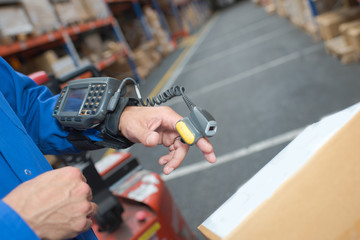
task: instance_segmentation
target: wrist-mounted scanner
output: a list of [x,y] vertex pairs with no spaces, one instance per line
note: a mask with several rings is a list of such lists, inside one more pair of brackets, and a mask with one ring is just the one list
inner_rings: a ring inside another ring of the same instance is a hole
[[[117,138],[120,115],[126,106],[133,105],[152,106],[161,104],[176,96],[181,96],[190,110],[190,115],[177,122],[175,128],[181,137],[183,142],[189,145],[193,145],[200,137],[210,137],[214,136],[217,130],[217,125],[216,121],[211,114],[193,104],[185,94],[185,89],[179,86],[173,87],[151,99],[149,97],[143,102],[139,89],[138,83],[133,78],[127,78],[122,81],[114,78],[106,77],[97,77],[72,81],[62,90],[53,111],[53,115],[60,123],[63,127],[81,131],[96,127],[104,136],[114,140]],[[134,85],[138,99],[132,98],[125,98],[126,90],[126,85],[130,80]]]

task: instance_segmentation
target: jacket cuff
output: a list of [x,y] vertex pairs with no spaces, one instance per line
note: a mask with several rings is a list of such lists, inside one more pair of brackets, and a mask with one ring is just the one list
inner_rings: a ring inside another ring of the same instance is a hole
[[40,239],[35,233],[19,215],[9,206],[1,200],[0,201],[0,239],[5,239],[20,240],[24,239],[31,240],[40,240]]

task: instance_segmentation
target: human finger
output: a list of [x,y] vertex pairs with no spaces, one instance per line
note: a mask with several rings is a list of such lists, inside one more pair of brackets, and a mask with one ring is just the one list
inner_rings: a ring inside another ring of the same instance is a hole
[[160,137],[160,135],[156,132],[152,130],[147,128],[147,126],[143,126],[142,124],[138,122],[139,123],[134,123],[129,129],[128,133],[131,136],[127,136],[128,138],[134,142],[141,142],[144,146],[148,147],[152,147],[158,145]]
[[91,219],[92,218],[87,218],[86,221],[86,223],[82,231],[83,232],[90,230],[91,226],[92,228],[93,223]]
[[177,139],[174,144],[175,149],[172,157],[168,163],[167,162],[163,170],[164,174],[168,175],[169,174],[175,169],[179,166],[184,159],[188,151],[189,147],[188,145],[181,143],[179,139]]
[[97,214],[98,210],[98,205],[96,203],[92,202],[90,202],[90,206],[91,206],[87,214],[87,218],[93,217]]
[[87,194],[87,198],[85,198],[89,201],[91,201],[93,198],[92,191],[90,187],[89,190]]
[[170,150],[170,152],[166,155],[163,156],[159,158],[159,163],[160,165],[164,165],[168,163],[173,157],[175,152],[174,150]]
[[162,119],[162,126],[166,128],[171,130],[175,130],[175,126],[176,124],[182,117],[172,109],[170,107],[166,106],[162,106],[157,108],[158,109],[157,112]]
[[162,144],[166,147],[168,147],[172,146],[175,141],[179,136],[179,134],[175,131],[164,131],[161,135],[162,140]]
[[206,160],[211,163],[215,163],[216,161],[216,156],[214,152],[213,146],[212,145],[208,139],[203,137],[204,138],[201,138],[196,142],[196,146],[201,150]]

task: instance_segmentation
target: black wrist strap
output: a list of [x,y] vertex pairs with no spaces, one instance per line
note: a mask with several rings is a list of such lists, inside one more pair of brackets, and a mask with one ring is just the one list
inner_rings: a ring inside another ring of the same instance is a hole
[[81,131],[73,129],[72,129],[67,137],[67,139],[76,149],[84,151],[89,150],[95,150],[103,148],[103,146],[101,146],[97,145],[95,141],[93,141],[89,138],[87,136],[83,135]]
[[138,106],[138,100],[131,98],[120,98],[116,108],[113,112],[107,114],[104,122],[95,128],[101,132],[101,136],[103,139],[103,141],[93,141],[86,136],[81,133],[81,131],[76,130],[72,130],[67,138],[78,150],[94,150],[106,147],[111,148],[118,149],[122,149],[127,148],[133,145],[134,143],[130,141],[119,133],[119,125],[120,117],[126,106]]

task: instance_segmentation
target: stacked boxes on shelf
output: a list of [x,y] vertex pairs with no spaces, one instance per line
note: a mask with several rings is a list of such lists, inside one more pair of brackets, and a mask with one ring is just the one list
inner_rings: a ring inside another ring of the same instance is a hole
[[[50,74],[51,73],[58,77],[70,71],[75,69],[75,67],[74,63],[69,55],[66,55],[59,57],[54,50],[47,50],[47,51],[37,56],[31,61],[26,64],[21,66],[20,71],[25,74],[30,74],[38,70],[42,70]],[[85,63],[86,59],[84,62]]]
[[160,53],[164,56],[168,55],[169,54],[174,50],[174,46],[169,37],[168,33],[162,28],[158,15],[151,7],[147,6],[145,7],[144,8],[144,13],[151,31],[153,37],[155,41],[156,47]]
[[18,38],[20,36],[30,34],[35,36],[50,32],[58,29],[62,26],[67,26],[76,23],[81,23],[90,20],[106,18],[109,14],[107,7],[103,0],[64,0],[60,1],[56,0],[35,0],[19,0],[19,2],[11,5],[0,5],[0,39],[2,43],[9,43],[9,38],[12,37]]
[[187,33],[190,31],[190,28],[187,22],[186,21],[184,16],[180,14],[180,18],[182,26],[180,26],[175,16],[171,14],[166,14],[165,16],[171,32],[174,36],[175,35],[180,32],[183,31]]
[[[340,2],[337,0],[322,0],[318,1],[302,0],[274,0],[273,3],[279,16],[288,18],[295,25],[303,29],[313,36],[316,41],[321,39],[325,41],[325,45],[327,52],[339,59],[345,64],[359,60],[360,33],[359,29],[360,9],[356,0],[345,0]],[[314,11],[314,6],[316,10],[316,14]]]
[[78,23],[85,22],[89,20],[100,19],[108,17],[109,15],[106,4],[103,0],[68,0],[64,1],[64,0],[59,1],[57,0],[53,0],[53,4],[56,10],[57,14],[63,25],[67,26],[74,23]]
[[0,8],[0,43],[4,44],[10,42],[9,38],[13,36],[18,36],[31,33],[33,31],[33,27],[25,11],[22,7],[18,5],[13,5],[15,6],[4,6]]
[[72,1],[68,0],[69,1],[58,1],[60,2],[55,1],[54,0],[53,5],[56,11],[58,17],[63,25],[66,26],[76,23],[80,23],[82,20],[81,18],[82,14],[77,14],[77,10],[76,10],[75,6]]
[[21,0],[22,5],[30,19],[30,21],[33,27],[33,34],[34,32],[37,36],[38,35],[56,30],[60,27],[60,23],[55,13],[55,11],[53,7],[49,1],[47,0],[35,0],[37,1],[29,0]]
[[[113,16],[115,7],[105,0],[19,0],[10,5],[0,5],[0,55],[11,63],[17,63],[15,69],[27,74],[41,69],[59,76],[85,62],[91,62],[108,75],[117,77],[123,73],[125,77],[132,75],[136,78],[143,79],[160,63],[161,59],[174,51],[176,44],[170,32],[185,31],[190,33],[189,29],[197,28],[202,24],[209,12],[204,11],[205,4],[201,5],[201,0],[194,2],[187,0],[174,0],[175,7],[182,20],[183,26],[178,26],[173,9],[169,8],[169,1],[165,0],[167,7],[163,8],[153,2],[121,1],[110,2],[123,6],[118,14],[125,19],[122,26]],[[145,34],[144,20],[151,33],[151,37]],[[141,11],[144,16],[139,16],[139,9],[135,9],[135,5],[142,7]],[[128,14],[130,5],[130,11],[137,10],[136,14],[132,16]],[[162,10],[168,17],[167,22],[163,15]],[[128,8],[124,7],[127,3]]]
[[77,2],[81,2],[83,7],[84,7],[85,12],[89,14],[90,18],[95,19],[100,19],[105,18],[109,16],[109,13],[108,8],[104,0],[73,0],[71,1]]

